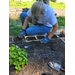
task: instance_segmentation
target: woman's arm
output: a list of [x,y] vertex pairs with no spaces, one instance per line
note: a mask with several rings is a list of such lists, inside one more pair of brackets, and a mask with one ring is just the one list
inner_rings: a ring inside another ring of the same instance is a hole
[[26,29],[28,23],[31,17],[27,16],[24,22],[23,27],[22,29]]
[[50,40],[51,38],[54,34],[58,28],[58,21],[53,27],[52,31],[51,32],[48,37]]

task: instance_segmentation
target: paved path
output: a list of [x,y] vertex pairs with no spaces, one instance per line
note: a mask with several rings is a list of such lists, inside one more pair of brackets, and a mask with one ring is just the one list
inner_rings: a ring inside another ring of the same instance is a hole
[[[9,17],[12,18],[16,17],[14,18],[18,17],[23,10],[26,11],[29,9],[21,8],[9,8]],[[57,15],[58,16],[65,16],[65,9],[54,9],[54,11]]]
[[58,16],[65,16],[65,9],[54,9],[54,11],[57,15]]

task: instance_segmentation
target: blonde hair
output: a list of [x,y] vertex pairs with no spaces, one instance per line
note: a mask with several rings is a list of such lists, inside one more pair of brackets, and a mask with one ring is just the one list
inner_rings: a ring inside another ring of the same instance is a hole
[[32,16],[37,15],[35,16],[40,15],[42,14],[44,10],[44,6],[42,2],[41,1],[37,1],[32,5],[31,10],[31,14]]

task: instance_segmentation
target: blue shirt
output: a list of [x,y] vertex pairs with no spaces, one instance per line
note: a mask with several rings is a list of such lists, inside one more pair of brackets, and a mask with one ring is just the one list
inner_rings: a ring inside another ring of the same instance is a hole
[[[44,14],[40,16],[37,22],[38,23],[44,24],[46,26],[51,27],[56,24],[57,20],[57,19],[54,13],[53,8],[46,4],[44,4]],[[31,8],[27,11],[27,15],[31,17],[32,15],[30,13]]]

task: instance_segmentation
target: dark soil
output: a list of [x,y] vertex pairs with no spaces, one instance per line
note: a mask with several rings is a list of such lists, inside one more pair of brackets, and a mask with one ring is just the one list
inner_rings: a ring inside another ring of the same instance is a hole
[[53,39],[57,38],[57,36],[55,35],[53,35],[52,38]]
[[45,36],[40,36],[42,37],[38,36],[36,37],[39,39],[45,38]]
[[[57,71],[50,68],[47,64],[48,62],[52,61],[62,65],[62,68],[66,69],[65,68],[65,44],[59,39],[55,39],[57,40],[49,40],[51,41],[45,44],[43,44],[38,41],[26,42],[24,43],[14,44],[20,46],[22,48],[24,48],[24,46],[31,45],[32,45],[32,46],[25,49],[26,53],[27,51],[28,57],[28,66],[24,66],[19,73],[15,74],[15,71],[14,66],[10,66],[9,69],[9,75],[65,75],[65,72],[61,71],[57,72]],[[42,74],[45,72],[47,74]]]
[[57,36],[61,37],[65,37],[66,36],[62,34],[64,33],[62,33]]
[[28,41],[32,40],[36,40],[36,38],[34,37],[27,37],[26,40]]

